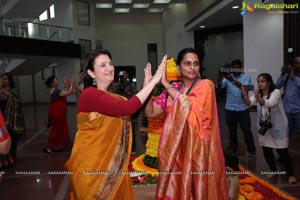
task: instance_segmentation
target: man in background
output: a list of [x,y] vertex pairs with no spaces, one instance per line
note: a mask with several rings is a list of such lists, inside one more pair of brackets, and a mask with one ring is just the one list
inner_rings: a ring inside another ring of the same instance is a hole
[[300,134],[300,100],[299,102],[300,96],[300,55],[298,55],[294,57],[292,66],[285,66],[281,68],[281,74],[278,79],[277,82],[277,87],[279,88],[283,88],[283,102],[286,114],[288,119],[289,129],[289,134],[291,137],[294,133],[295,129],[297,130],[297,135]]

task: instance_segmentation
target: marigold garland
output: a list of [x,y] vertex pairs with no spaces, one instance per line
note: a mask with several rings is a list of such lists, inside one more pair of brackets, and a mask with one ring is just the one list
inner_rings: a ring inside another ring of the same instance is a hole
[[[257,184],[261,184],[276,195],[282,199],[287,200],[295,200],[295,198],[289,196],[283,192],[279,189],[267,182],[257,177],[251,173],[249,174],[242,174],[242,173],[239,175],[240,183],[240,194],[244,196],[247,200],[253,200],[268,199],[277,198],[273,196],[274,197],[266,198],[266,196],[261,194],[263,191],[259,192],[255,191],[255,187],[258,187]],[[239,167],[241,171],[242,172],[247,172],[247,170],[240,165]]]
[[143,154],[141,155],[135,159],[132,163],[133,169],[136,171],[145,171],[149,174],[153,176],[157,176],[158,174],[158,170],[153,168],[151,168],[147,166],[144,164],[144,160],[145,154]]
[[177,66],[174,59],[172,58],[168,58],[167,61],[167,81],[171,82],[172,81],[177,81],[182,79],[180,75],[179,74],[177,67]]

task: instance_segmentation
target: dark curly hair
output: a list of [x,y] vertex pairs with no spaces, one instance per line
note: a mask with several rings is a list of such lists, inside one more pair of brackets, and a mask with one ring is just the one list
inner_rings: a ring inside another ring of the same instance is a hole
[[45,82],[45,85],[49,88],[51,88],[55,78],[57,77],[54,76],[50,76],[50,78],[49,76]]
[[8,72],[6,72],[0,75],[2,76],[0,76],[2,79],[3,76],[7,76],[10,84],[9,86],[10,88],[14,88],[15,87],[15,83],[12,73]]

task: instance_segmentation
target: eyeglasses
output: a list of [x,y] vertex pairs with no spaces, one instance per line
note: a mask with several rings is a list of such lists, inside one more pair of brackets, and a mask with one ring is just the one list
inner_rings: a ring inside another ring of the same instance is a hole
[[188,67],[194,66],[195,67],[199,66],[200,65],[199,61],[193,61],[195,62],[190,61],[187,61],[183,62],[184,65]]

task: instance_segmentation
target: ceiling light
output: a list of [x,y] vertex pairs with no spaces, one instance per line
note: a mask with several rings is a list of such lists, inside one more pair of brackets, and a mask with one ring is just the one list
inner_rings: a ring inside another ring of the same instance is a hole
[[240,7],[238,6],[233,6],[232,9],[238,9]]
[[112,4],[108,4],[102,3],[99,4],[100,3],[96,4],[96,8],[112,8]]
[[201,25],[200,28],[205,28],[207,26]]
[[115,3],[120,4],[128,4],[132,3],[132,0],[116,0]]
[[133,4],[133,8],[148,8],[149,6],[149,4],[136,3],[138,4]]
[[129,8],[115,8],[114,11],[116,13],[128,13],[129,12]]
[[163,8],[151,8],[150,7],[149,12],[162,12],[163,10]]
[[167,4],[171,1],[169,0],[154,0],[154,2],[152,3],[157,4]]

